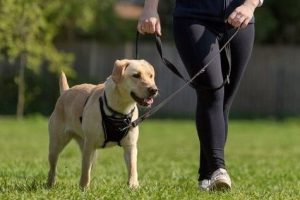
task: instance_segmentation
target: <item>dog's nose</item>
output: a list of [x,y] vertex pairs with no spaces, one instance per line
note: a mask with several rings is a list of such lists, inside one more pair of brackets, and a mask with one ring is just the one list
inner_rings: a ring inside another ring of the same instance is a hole
[[149,95],[153,96],[157,94],[158,93],[158,89],[155,87],[149,87],[148,90]]

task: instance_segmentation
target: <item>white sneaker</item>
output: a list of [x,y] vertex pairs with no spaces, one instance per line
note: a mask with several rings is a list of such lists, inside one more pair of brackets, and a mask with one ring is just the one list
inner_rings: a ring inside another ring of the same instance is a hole
[[210,180],[206,179],[203,179],[203,180],[199,182],[199,189],[204,191],[208,191],[209,190]]
[[213,172],[213,173],[210,180],[210,185],[208,187],[209,190],[215,191],[219,191],[230,190],[231,188],[231,180],[226,170],[222,168],[220,168]]

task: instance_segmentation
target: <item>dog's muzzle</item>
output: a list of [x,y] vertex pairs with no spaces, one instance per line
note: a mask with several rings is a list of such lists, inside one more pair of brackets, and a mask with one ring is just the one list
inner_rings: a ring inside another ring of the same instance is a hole
[[154,101],[154,97],[158,94],[158,89],[155,87],[151,87],[147,88],[148,97],[146,98],[141,98],[139,97],[133,92],[130,93],[132,98],[140,105],[146,107],[148,107],[152,105]]

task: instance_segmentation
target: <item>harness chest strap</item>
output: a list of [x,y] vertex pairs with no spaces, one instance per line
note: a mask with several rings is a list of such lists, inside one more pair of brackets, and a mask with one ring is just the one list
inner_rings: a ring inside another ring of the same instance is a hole
[[[135,108],[134,107],[128,115],[117,112],[110,107],[108,106],[106,98],[105,93],[99,99],[100,106],[100,110],[102,117],[102,124],[105,140],[101,147],[104,148],[108,142],[117,142],[120,147],[120,142],[128,133],[130,129],[131,128],[125,128],[124,130],[124,127],[128,127],[132,120],[133,113]],[[112,114],[112,116],[109,116],[105,113],[104,108],[104,103],[106,107]]]

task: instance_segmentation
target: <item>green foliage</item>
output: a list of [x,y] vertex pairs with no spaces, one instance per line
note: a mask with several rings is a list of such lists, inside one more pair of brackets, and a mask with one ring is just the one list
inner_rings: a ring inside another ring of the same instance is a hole
[[79,188],[78,183],[80,175],[81,155],[76,143],[72,141],[62,153],[58,162],[57,185],[52,189],[47,189],[44,185],[47,177],[48,167],[47,158],[48,148],[47,119],[36,116],[32,118],[28,118],[23,121],[17,121],[6,118],[0,118],[0,144],[1,148],[0,161],[0,199],[170,199],[174,200],[211,199],[271,199],[282,200],[299,199],[300,176],[299,172],[300,168],[299,161],[300,149],[299,145],[300,135],[299,119],[285,121],[280,123],[267,120],[243,121],[232,121],[226,151],[228,169],[233,181],[233,188],[231,192],[224,193],[220,192],[210,193],[198,190],[197,177],[199,146],[193,121],[174,121],[170,120],[158,121],[152,120],[143,122],[140,127],[138,165],[139,179],[141,187],[136,190],[131,190],[126,186],[127,172],[124,162],[122,148],[116,147],[98,151],[99,155],[93,168],[91,187],[83,193]]
[[267,7],[262,7],[258,9],[257,9],[255,14],[256,20],[255,24],[256,30],[256,41],[262,43],[270,42],[274,42],[275,39],[276,41],[276,35],[272,34],[275,33],[278,27],[278,22],[274,16],[272,11]]
[[[58,25],[47,20],[49,14],[53,12],[48,5],[49,5],[60,1],[26,0],[2,0],[0,3],[0,27],[0,40],[1,60],[7,60],[18,65],[19,69],[15,79],[18,86],[17,118],[22,118],[24,111],[24,105],[26,101],[26,96],[31,96],[25,94],[26,84],[24,80],[26,76],[25,69],[29,69],[37,74],[40,70],[42,65],[46,65],[51,72],[59,72],[63,70],[69,75],[73,72],[70,67],[73,57],[69,54],[59,52],[53,44],[53,40],[57,33]],[[62,6],[61,1],[60,4]]]
[[0,106],[0,112],[2,115],[7,114],[12,115],[14,114],[16,109],[17,91],[17,86],[13,80],[14,80],[13,75],[6,76],[2,75],[0,75]]
[[[25,70],[26,78],[25,76],[26,87],[25,89],[26,97],[24,114],[27,115],[36,113],[48,116],[52,113],[54,107],[58,97],[59,97],[59,92],[58,77],[56,73],[52,73],[45,67],[40,68],[41,73],[38,75],[30,69]],[[1,115],[13,115],[16,109],[17,91],[17,81],[13,81],[15,76],[14,68],[10,65],[11,70],[5,70],[3,74],[0,74],[0,111]],[[70,86],[84,82],[87,82],[87,80],[83,80],[76,77],[68,77],[68,81]],[[89,82],[93,82],[91,79]]]
[[[67,72],[71,72],[70,65],[73,59],[71,55],[59,52],[58,52],[53,43],[53,40],[57,33],[58,25],[47,20],[48,16],[53,13],[51,5],[61,1],[25,0],[1,0],[0,7],[0,18],[5,20],[0,20],[0,49],[2,49],[4,53],[4,57],[10,61],[15,62],[19,59],[21,54],[26,54],[26,67],[36,72],[38,72],[42,64],[46,61],[50,71],[55,72],[63,70]],[[60,3],[61,7],[62,3]]]
[[[282,43],[300,43],[300,37],[299,33],[300,29],[300,1],[288,0],[286,0],[283,2],[276,0],[268,0],[270,1],[266,1],[266,6],[272,11],[272,15],[273,15],[278,25],[275,31],[271,34],[270,35],[274,38],[273,42]],[[262,20],[266,20],[263,18],[259,19]],[[267,20],[266,23],[268,22]]]
[[[93,39],[104,42],[109,42],[111,43],[124,41],[129,40],[133,40],[136,30],[136,21],[132,20],[125,20],[118,17],[114,12],[114,6],[117,0],[107,0],[103,1],[95,0],[89,0],[85,1],[77,0],[68,0],[66,5],[64,1],[65,6],[60,10],[58,9],[53,9],[62,12],[65,17],[63,23],[61,23],[59,35],[57,39],[60,40],[66,40],[70,41],[78,39]],[[55,17],[58,13],[54,13]]]

